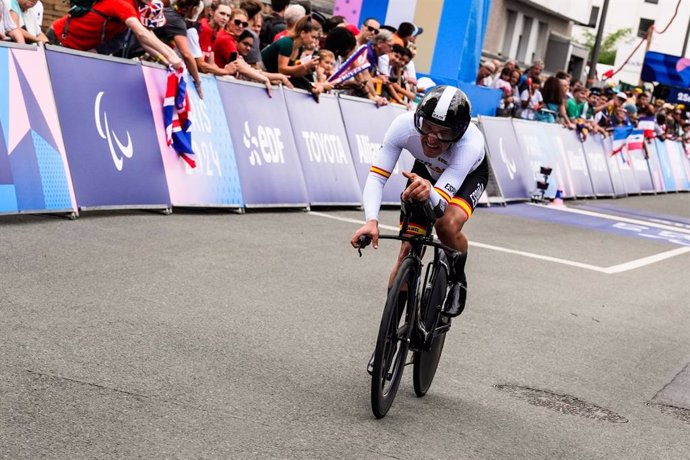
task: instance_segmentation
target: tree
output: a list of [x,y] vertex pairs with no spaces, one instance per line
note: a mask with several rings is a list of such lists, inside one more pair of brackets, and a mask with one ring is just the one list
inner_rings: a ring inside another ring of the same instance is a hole
[[[617,49],[616,47],[619,41],[628,37],[632,32],[632,28],[621,28],[605,36],[602,41],[598,63],[610,65],[614,65],[616,56]],[[592,55],[595,39],[596,38],[595,33],[588,30],[584,30],[584,39],[579,42],[588,48],[590,57]]]

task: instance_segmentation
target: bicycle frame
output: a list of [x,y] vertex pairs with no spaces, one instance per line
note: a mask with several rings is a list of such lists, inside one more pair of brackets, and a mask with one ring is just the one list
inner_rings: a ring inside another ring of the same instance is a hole
[[435,251],[434,260],[428,264],[426,273],[422,277],[423,258],[425,254],[426,247],[430,246],[452,254],[458,251],[445,245],[433,237],[433,230],[436,219],[431,210],[424,208],[427,215],[427,226],[424,236],[410,236],[406,235],[409,224],[410,213],[405,213],[403,224],[398,235],[380,235],[380,239],[398,240],[410,243],[411,247],[410,252],[404,259],[410,258],[415,261],[417,286],[414,290],[415,294],[414,303],[416,321],[415,328],[419,334],[421,343],[415,348],[428,349],[437,334],[447,331],[450,327],[450,322],[438,328],[438,317],[431,331],[426,329],[425,319],[422,314],[422,302],[424,290],[420,289],[422,281],[425,287],[429,276],[429,269],[430,265],[444,264],[448,267],[447,261],[442,260],[441,251]]

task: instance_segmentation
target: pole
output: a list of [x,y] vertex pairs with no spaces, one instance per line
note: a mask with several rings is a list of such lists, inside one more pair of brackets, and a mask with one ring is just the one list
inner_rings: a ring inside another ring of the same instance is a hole
[[684,52],[680,53],[680,57],[685,57],[685,50],[687,49],[688,45],[688,36],[690,36],[690,20],[688,20],[688,26],[686,30],[685,28],[685,40],[683,43],[683,51]]
[[590,87],[594,84],[596,76],[596,67],[599,57],[604,28],[609,2],[609,0],[604,0],[599,22],[591,59],[589,71],[587,79],[587,86]]

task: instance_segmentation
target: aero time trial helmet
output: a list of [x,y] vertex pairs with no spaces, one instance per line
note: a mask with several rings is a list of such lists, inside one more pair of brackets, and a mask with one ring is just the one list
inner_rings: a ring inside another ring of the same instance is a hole
[[423,97],[416,109],[414,118],[416,129],[423,135],[429,134],[423,127],[423,122],[426,121],[440,126],[448,130],[448,136],[439,137],[439,140],[447,142],[456,142],[464,135],[471,121],[471,104],[463,91],[453,86],[442,85],[431,88]]

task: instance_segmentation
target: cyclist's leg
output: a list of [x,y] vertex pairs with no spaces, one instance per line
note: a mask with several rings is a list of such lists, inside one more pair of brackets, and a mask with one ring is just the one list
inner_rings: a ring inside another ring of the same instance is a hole
[[488,180],[488,159],[485,157],[481,164],[476,170],[469,174],[451,201],[444,216],[435,223],[437,234],[441,242],[463,253],[451,260],[451,272],[449,276],[450,288],[443,313],[448,316],[454,317],[462,313],[465,305],[467,284],[464,268],[469,245],[467,237],[462,230],[464,225],[471,216],[478,202],[486,187]]

